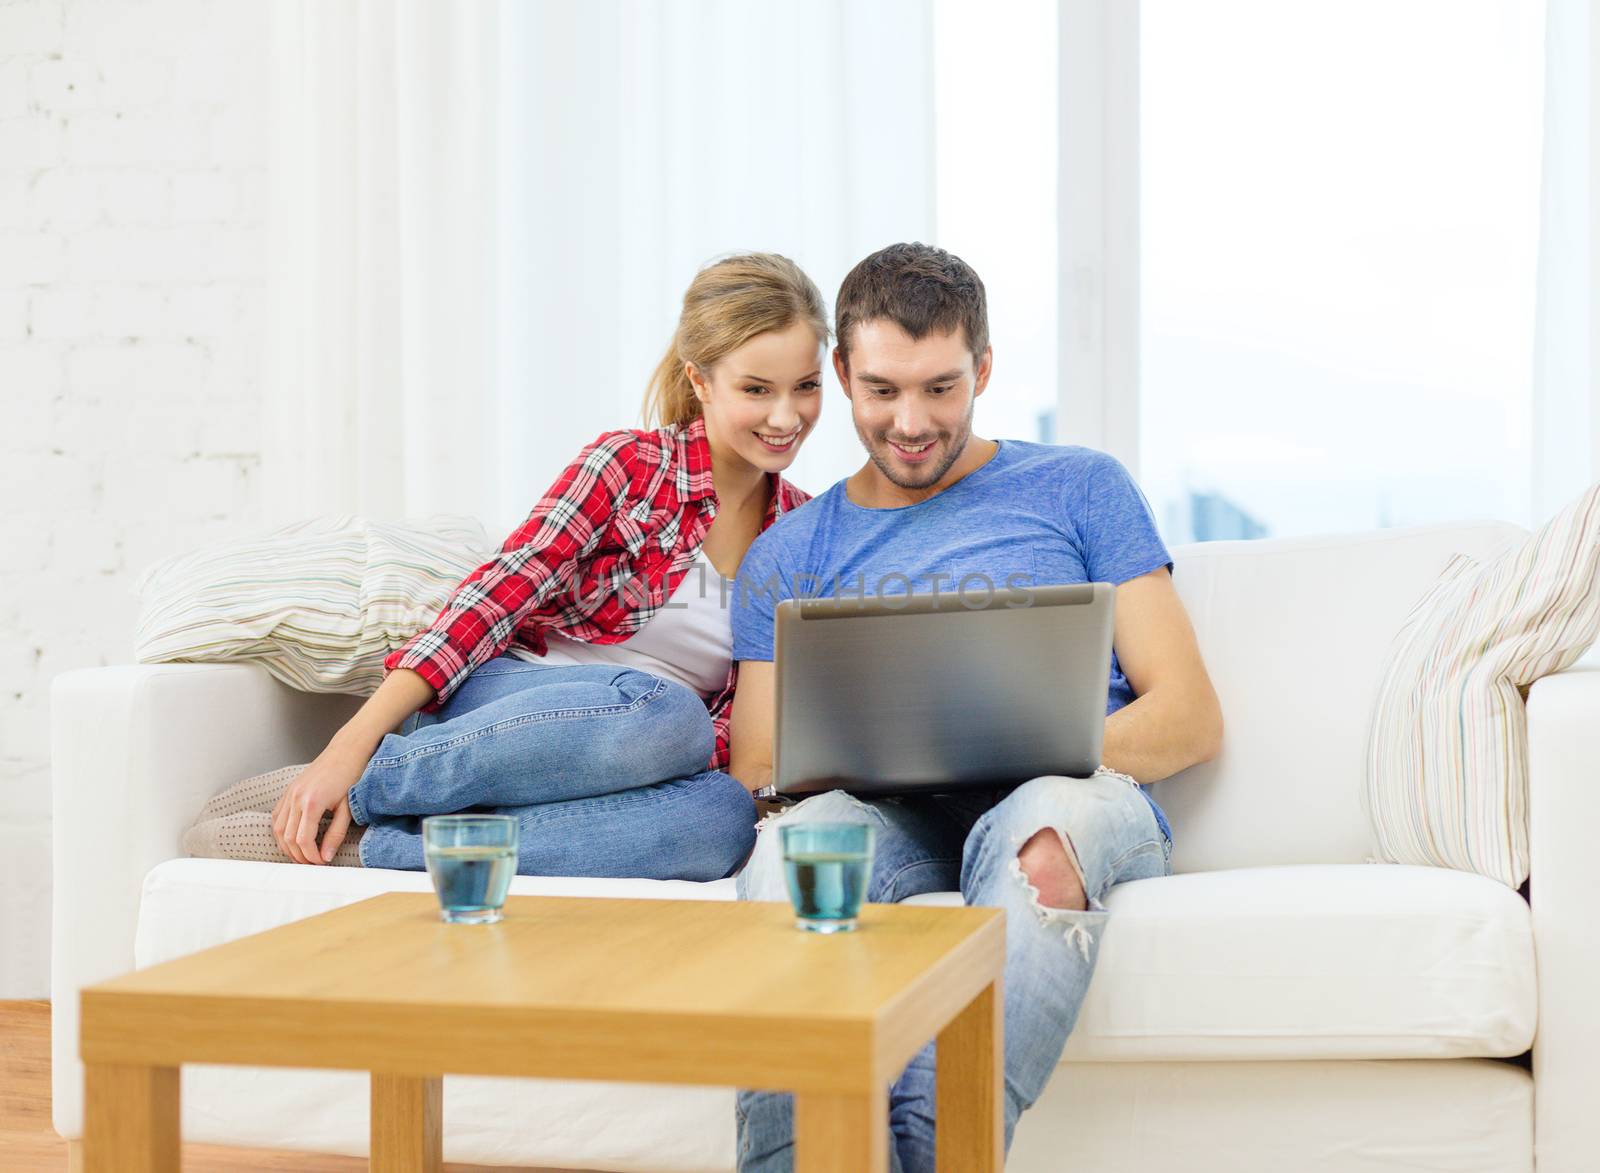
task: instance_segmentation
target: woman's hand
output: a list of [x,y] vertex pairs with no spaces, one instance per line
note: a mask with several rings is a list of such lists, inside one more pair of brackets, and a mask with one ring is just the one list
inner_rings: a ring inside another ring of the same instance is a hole
[[[272,814],[273,833],[281,849],[297,863],[325,864],[330,861],[347,834],[352,817],[347,796],[349,791],[359,779],[371,757],[370,751],[335,740],[293,781],[280,798]],[[333,815],[319,848],[317,835],[322,815],[331,810]]]

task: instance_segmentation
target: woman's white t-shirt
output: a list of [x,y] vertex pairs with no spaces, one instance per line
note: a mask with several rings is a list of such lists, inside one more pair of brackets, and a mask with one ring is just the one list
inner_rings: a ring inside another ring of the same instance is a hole
[[547,654],[541,657],[528,648],[514,645],[505,653],[533,663],[549,665],[614,664],[638,669],[684,684],[704,698],[712,697],[725,687],[731,661],[732,637],[728,600],[732,595],[732,580],[725,580],[702,554],[691,564],[673,595],[639,630],[618,644],[590,644],[553,631],[546,632]]

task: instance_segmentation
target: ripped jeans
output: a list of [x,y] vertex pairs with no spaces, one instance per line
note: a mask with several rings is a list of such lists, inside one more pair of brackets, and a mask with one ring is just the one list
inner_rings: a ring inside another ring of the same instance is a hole
[[[1004,974],[1004,1141],[1008,1152],[1018,1117],[1040,1096],[1057,1065],[1090,982],[1109,914],[1100,898],[1117,882],[1171,875],[1171,834],[1163,812],[1130,776],[1102,768],[1089,778],[1042,776],[1016,786],[968,790],[959,794],[911,795],[859,800],[839,790],[813,796],[761,823],[752,856],[735,878],[738,897],[747,900],[788,900],[775,822],[788,820],[872,822],[877,828],[874,862],[866,897],[869,902],[895,902],[916,894],[959,889],[966,904],[1003,908],[1006,916],[1006,960]],[[935,1045],[931,1040],[911,1061],[889,1090],[890,1168],[896,1173],[934,1171]],[[735,1097],[739,1173],[771,1173],[793,1169],[793,1096],[787,1093],[742,1088]],[[1087,897],[1086,911],[1042,905],[1016,857],[1025,842],[1044,827],[1063,832]]]

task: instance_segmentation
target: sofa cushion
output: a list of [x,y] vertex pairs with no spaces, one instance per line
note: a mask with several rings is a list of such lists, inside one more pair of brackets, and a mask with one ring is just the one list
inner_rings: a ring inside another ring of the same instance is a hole
[[[1104,898],[1111,915],[1094,977],[1063,1061],[1495,1057],[1519,1054],[1531,1045],[1535,1021],[1534,957],[1528,905],[1505,887],[1475,874],[1407,865],[1304,865],[1177,875],[1116,885]],[[158,865],[146,878],[136,941],[136,962],[148,965],[390,890],[428,890],[425,873],[180,858]],[[734,899],[733,880],[706,883],[518,876],[512,894]],[[958,893],[914,897],[912,903],[959,903]]]
[[444,513],[414,521],[380,522],[349,513],[313,518],[268,532],[208,545],[146,567],[136,584],[140,602],[134,658],[141,663],[255,661],[286,685],[303,691],[371,695],[384,680],[384,657],[431,623],[456,586],[494,551],[478,520]]
[[1174,585],[1191,619],[1205,664],[1221,703],[1226,728],[1219,755],[1153,785],[1151,792],[1175,828],[1173,871],[1183,873],[1229,868],[1322,863],[1362,863],[1374,854],[1372,828],[1361,803],[1367,741],[1386,648],[1412,604],[1456,552],[1485,559],[1528,536],[1519,526],[1489,522],[1416,527],[1360,534],[1202,543],[1173,547]]
[[[150,870],[145,880],[135,944],[135,963],[141,968],[391,891],[431,891],[431,881],[426,872],[351,867],[311,866],[214,859],[185,858],[167,861]],[[711,882],[518,876],[512,878],[509,895],[584,896],[679,899],[736,899],[732,878]]]
[[[1502,1057],[1517,1055],[1531,1047],[1536,1021],[1535,964],[1529,907],[1518,895],[1479,875],[1423,867],[1372,864],[1287,866],[1177,875],[1115,885],[1104,899],[1110,916],[1094,977],[1062,1061]],[[953,893],[922,898],[931,903],[959,899]]]
[[1382,860],[1471,870],[1518,888],[1529,874],[1526,721],[1524,697],[1531,684],[1574,663],[1594,642],[1600,627],[1600,487],[1598,483],[1561,511],[1529,539],[1484,564],[1462,553],[1448,563],[1435,584],[1418,600],[1394,639],[1374,709],[1364,793]]

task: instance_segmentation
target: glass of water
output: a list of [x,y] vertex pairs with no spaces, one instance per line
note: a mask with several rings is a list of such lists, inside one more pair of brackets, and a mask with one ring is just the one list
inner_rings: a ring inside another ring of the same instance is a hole
[[797,927],[810,932],[829,933],[854,930],[871,871],[876,828],[866,823],[779,822],[780,846]]
[[441,906],[441,919],[448,922],[479,924],[498,922],[511,878],[516,872],[519,824],[513,816],[480,814],[452,814],[426,817],[422,825],[426,865]]

